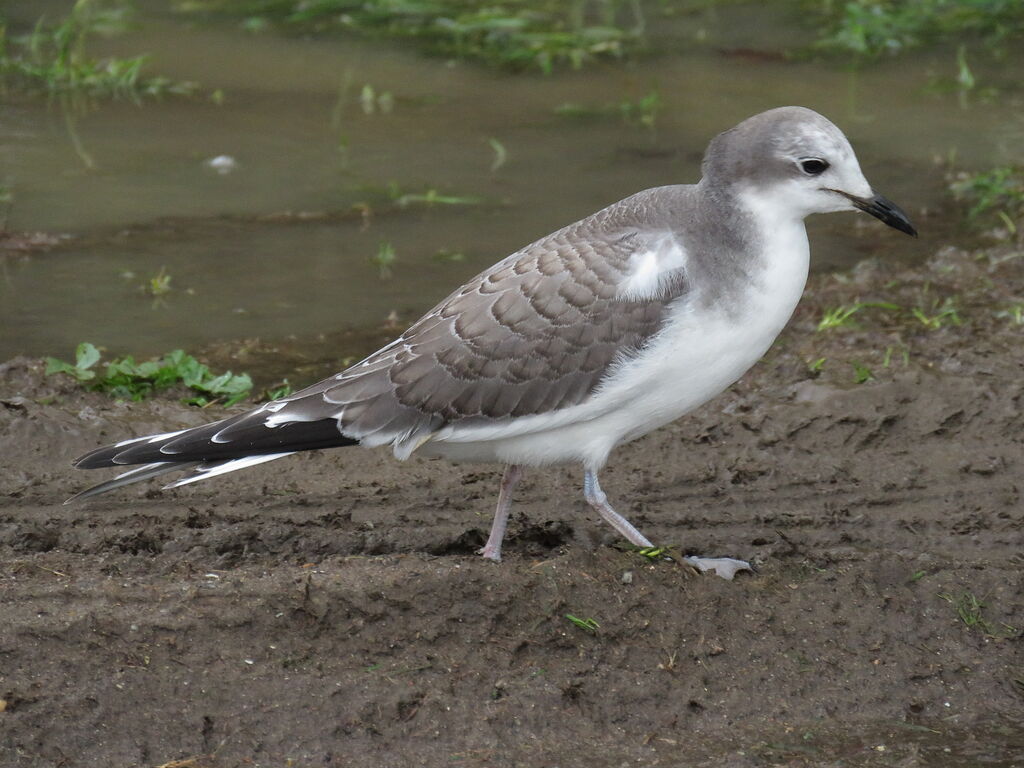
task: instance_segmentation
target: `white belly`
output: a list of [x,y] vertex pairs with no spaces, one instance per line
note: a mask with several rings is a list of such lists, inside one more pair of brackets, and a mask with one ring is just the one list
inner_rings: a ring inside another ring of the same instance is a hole
[[702,307],[699,293],[691,293],[677,301],[668,324],[638,356],[622,364],[585,403],[554,413],[525,417],[503,425],[448,428],[422,447],[422,454],[443,456],[458,460],[479,460],[531,465],[578,461],[593,469],[603,465],[614,446],[639,437],[700,406],[730,386],[761,358],[787,323],[803,291],[808,272],[809,250],[802,220],[776,230],[765,268],[753,276],[728,307],[723,303]]

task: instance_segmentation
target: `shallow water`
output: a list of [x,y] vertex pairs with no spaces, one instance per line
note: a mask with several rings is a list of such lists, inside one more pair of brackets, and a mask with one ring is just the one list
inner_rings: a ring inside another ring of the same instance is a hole
[[[20,99],[0,112],[0,164],[15,197],[8,228],[72,233],[77,239],[47,254],[7,257],[0,264],[0,360],[20,353],[65,355],[84,338],[118,351],[146,354],[244,336],[275,338],[381,324],[392,311],[410,320],[471,274],[538,236],[644,187],[696,180],[703,148],[710,136],[757,111],[784,103],[801,103],[827,114],[847,131],[875,187],[907,208],[924,234],[917,242],[853,215],[820,217],[810,223],[815,269],[837,269],[870,255],[919,260],[954,235],[947,216],[933,215],[946,204],[940,158],[955,152],[960,166],[982,168],[1013,160],[1024,135],[1017,93],[964,109],[955,94],[939,95],[924,88],[934,76],[953,77],[955,61],[949,50],[908,56],[853,74],[837,66],[752,56],[737,49],[793,46],[807,36],[793,20],[756,6],[729,6],[650,25],[659,54],[638,61],[546,76],[493,72],[476,65],[426,57],[399,43],[355,38],[307,39],[268,32],[254,36],[232,25],[199,25],[154,9],[140,14],[135,32],[95,43],[95,51],[123,55],[151,52],[150,72],[197,82],[226,94],[221,106],[202,96],[144,104],[110,103],[75,118],[75,131],[97,168],[88,171],[74,148],[61,107]],[[481,206],[416,208],[370,218],[327,218],[304,223],[255,222],[256,217],[283,211],[337,212],[376,196],[390,181],[413,193],[427,189],[484,199]],[[563,102],[598,105],[639,99],[656,88],[664,104],[653,131],[614,118],[568,119],[553,112]],[[395,97],[391,113],[364,114],[358,95],[365,84]],[[6,11],[15,28],[60,3],[14,2]],[[139,288],[163,267],[172,278],[170,293],[156,303]],[[382,279],[371,259],[383,241],[393,244],[397,257],[391,279]],[[1020,70],[1019,59],[989,70],[974,62],[978,80],[999,84]],[[227,154],[238,164],[231,173],[218,174],[206,161]],[[492,137],[507,149],[507,162],[495,170]],[[435,258],[439,250],[465,254],[460,262]]]

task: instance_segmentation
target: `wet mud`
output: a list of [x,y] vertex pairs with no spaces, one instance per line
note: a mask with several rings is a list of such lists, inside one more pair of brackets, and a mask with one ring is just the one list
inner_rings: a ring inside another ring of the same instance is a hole
[[[655,542],[686,552],[747,558],[759,569],[729,582],[625,550],[584,504],[576,467],[529,471],[519,489],[501,565],[474,556],[488,529],[501,469],[418,459],[399,464],[384,452],[348,449],[302,455],[171,492],[136,485],[78,506],[60,503],[97,477],[70,469],[70,459],[104,442],[203,423],[219,415],[164,399],[123,404],[43,373],[39,360],[16,359],[0,367],[0,760],[3,766],[527,766],[1024,766],[1024,509],[1020,496],[1024,462],[1022,328],[1012,302],[1024,293],[1021,260],[1007,247],[980,254],[947,249],[913,272],[868,263],[845,275],[816,277],[791,326],[766,359],[728,393],[681,420],[617,451],[601,479],[610,499]],[[825,310],[858,302],[888,302],[899,308],[864,307],[842,328],[816,330]]]

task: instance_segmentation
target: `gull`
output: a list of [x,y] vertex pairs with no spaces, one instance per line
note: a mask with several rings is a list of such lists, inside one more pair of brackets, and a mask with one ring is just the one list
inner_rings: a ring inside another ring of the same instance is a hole
[[[681,417],[721,393],[758,361],[786,325],[805,287],[810,252],[804,221],[809,214],[860,210],[909,235],[917,234],[904,211],[871,188],[845,135],[824,116],[804,107],[781,107],[758,114],[713,138],[705,154],[699,183],[645,189],[540,239],[487,268],[444,299],[395,340],[346,370],[289,396],[209,424],[175,432],[132,438],[85,454],[73,463],[83,469],[139,465],[68,500],[81,499],[179,470],[189,473],[164,487],[173,488],[278,459],[300,451],[347,446],[389,446],[400,461],[413,455],[505,464],[493,524],[481,555],[499,562],[514,489],[526,468],[573,462],[583,467],[583,493],[588,504],[625,539],[643,549],[653,544],[611,506],[597,479],[613,449]],[[729,579],[750,565],[734,558],[687,557],[692,566]]]

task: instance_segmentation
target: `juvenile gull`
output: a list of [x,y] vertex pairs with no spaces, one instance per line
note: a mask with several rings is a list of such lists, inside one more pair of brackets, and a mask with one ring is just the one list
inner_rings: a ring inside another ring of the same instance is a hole
[[[700,183],[644,190],[543,238],[500,261],[456,290],[393,342],[348,369],[288,397],[214,423],[177,432],[130,439],[85,454],[74,465],[84,469],[141,464],[74,497],[80,499],[180,469],[189,473],[165,487],[180,486],[305,450],[353,445],[390,446],[399,460],[416,453],[458,460],[501,462],[506,466],[490,536],[480,554],[498,562],[514,489],[525,467],[567,462],[583,464],[586,502],[632,544],[648,548],[652,543],[612,508],[599,484],[598,475],[613,449],[680,417],[719,394],[758,361],[787,323],[802,293],[808,272],[809,248],[803,219],[810,214],[860,209],[910,236],[917,234],[903,211],[871,189],[844,134],[826,118],[804,107],[782,107],[758,114],[712,139],[704,157]],[[687,558],[694,565],[729,579],[748,564],[729,558]]]

